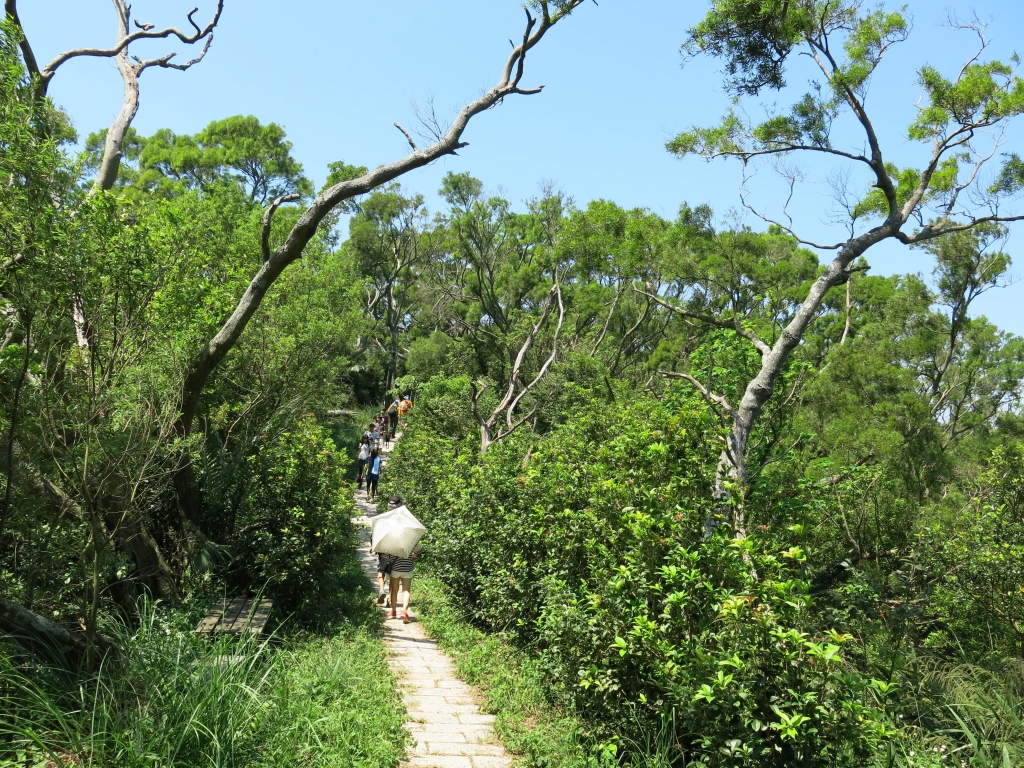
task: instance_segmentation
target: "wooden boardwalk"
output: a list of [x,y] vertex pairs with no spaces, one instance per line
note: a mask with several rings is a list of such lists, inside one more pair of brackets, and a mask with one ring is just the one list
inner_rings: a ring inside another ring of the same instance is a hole
[[[457,677],[452,661],[424,631],[411,610],[412,622],[406,625],[399,619],[390,619],[385,611],[385,643],[389,651],[389,664],[398,681],[409,716],[406,728],[417,742],[402,766],[420,768],[511,768],[512,760],[498,741],[493,729],[493,716],[481,713],[475,702],[477,697],[469,686]],[[360,557],[369,579],[376,583],[376,557],[369,552],[369,520],[376,512],[363,491],[355,491],[357,517],[353,519],[361,536]],[[413,602],[415,598],[416,578],[412,582]],[[385,466],[389,450],[385,448]]]

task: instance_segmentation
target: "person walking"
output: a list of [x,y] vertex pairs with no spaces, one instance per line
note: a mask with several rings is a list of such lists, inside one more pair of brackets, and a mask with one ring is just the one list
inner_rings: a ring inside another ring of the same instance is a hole
[[367,479],[366,492],[369,501],[373,501],[376,496],[382,465],[382,460],[378,450],[374,447],[371,451],[367,466]]
[[400,403],[398,399],[396,398],[387,409],[387,411],[389,422],[389,428],[391,439],[394,439],[397,433],[399,417],[399,409]]
[[362,489],[366,474],[365,470],[370,456],[371,449],[369,436],[365,435],[361,437],[357,458],[358,474],[357,481],[359,489]]
[[[378,595],[376,601],[378,605],[390,606],[393,604],[390,598],[390,578],[392,570],[394,556],[386,553],[377,553],[377,577]],[[398,507],[401,503],[400,497],[396,496],[390,497],[388,506],[389,511]]]

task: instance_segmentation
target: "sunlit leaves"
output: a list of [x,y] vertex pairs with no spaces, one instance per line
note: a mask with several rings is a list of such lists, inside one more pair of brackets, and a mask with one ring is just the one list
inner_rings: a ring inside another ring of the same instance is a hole
[[927,98],[916,119],[907,130],[909,138],[922,141],[934,138],[944,139],[957,132],[986,127],[1024,113],[1024,80],[1015,74],[1015,68],[998,61],[982,63],[970,63],[954,81],[944,77],[936,67],[928,65],[919,70],[919,80]]

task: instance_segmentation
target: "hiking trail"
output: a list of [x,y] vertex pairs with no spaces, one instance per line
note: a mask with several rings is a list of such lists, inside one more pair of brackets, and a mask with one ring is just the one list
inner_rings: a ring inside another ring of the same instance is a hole
[[[417,740],[402,768],[512,768],[512,760],[498,740],[493,729],[494,716],[482,713],[478,707],[473,689],[457,677],[453,662],[425,632],[411,609],[412,623],[405,624],[399,619],[388,619],[388,609],[384,609],[384,642],[389,654],[389,665],[397,680],[409,718],[404,728]],[[378,513],[375,505],[367,500],[366,491],[355,490],[356,515],[353,519],[361,542],[357,552],[370,582],[376,585],[376,556],[370,553],[370,519]],[[386,448],[381,448],[385,468],[390,453],[401,434]],[[412,583],[413,604],[416,597],[414,576]]]

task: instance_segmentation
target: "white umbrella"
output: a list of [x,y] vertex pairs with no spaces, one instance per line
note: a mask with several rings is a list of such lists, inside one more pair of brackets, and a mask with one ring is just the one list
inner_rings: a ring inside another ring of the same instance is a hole
[[371,548],[373,552],[389,554],[401,557],[410,557],[417,544],[427,530],[412,514],[407,507],[403,505],[371,519]]

